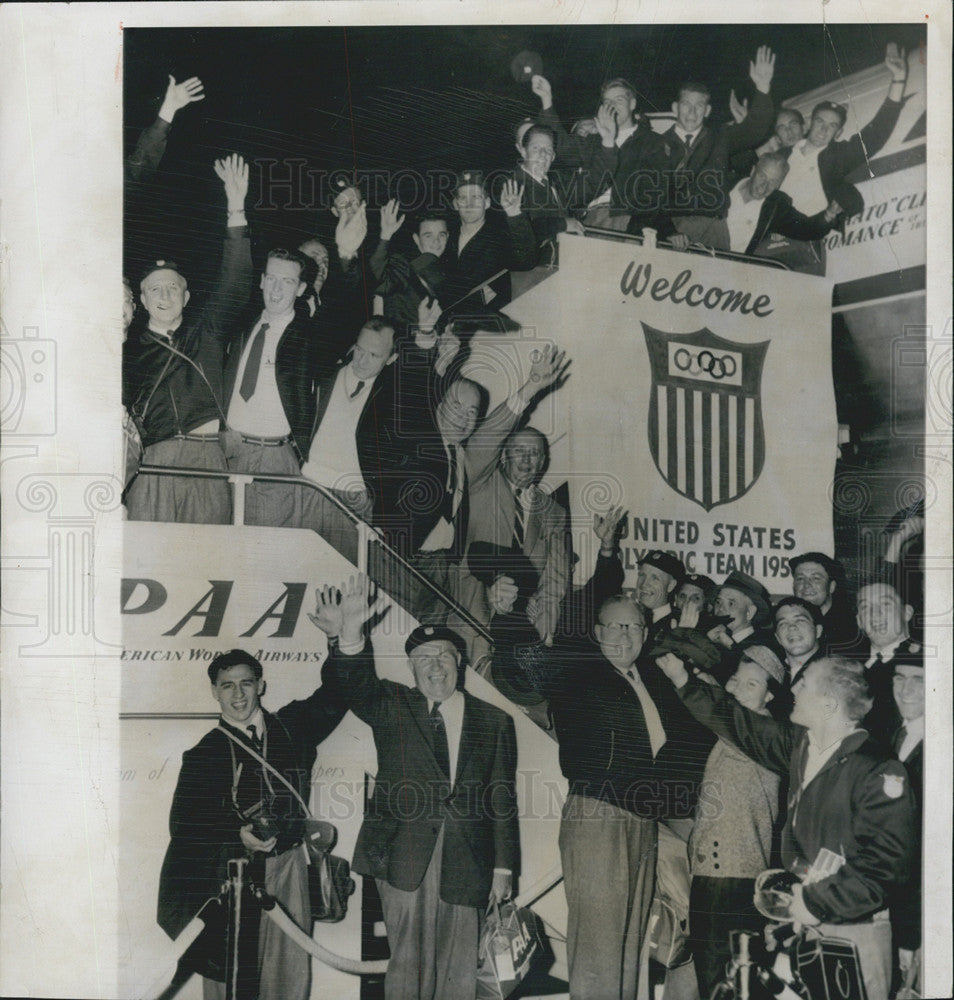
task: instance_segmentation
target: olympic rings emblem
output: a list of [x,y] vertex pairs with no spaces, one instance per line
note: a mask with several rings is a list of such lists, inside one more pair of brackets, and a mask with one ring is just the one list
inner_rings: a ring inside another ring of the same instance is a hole
[[680,348],[674,353],[673,360],[678,370],[692,375],[707,374],[713,378],[719,380],[733,377],[737,371],[737,363],[734,357],[728,354],[718,357],[708,350],[703,350],[693,356],[687,348]]

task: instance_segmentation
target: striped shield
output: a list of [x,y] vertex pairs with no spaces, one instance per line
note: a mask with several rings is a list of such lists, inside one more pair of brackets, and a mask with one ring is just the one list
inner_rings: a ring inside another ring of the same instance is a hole
[[708,510],[741,497],[754,485],[763,468],[765,448],[760,399],[760,387],[763,365],[769,343],[741,344],[726,340],[705,329],[689,334],[667,334],[643,324],[653,377],[649,410],[649,445],[659,473],[674,490]]

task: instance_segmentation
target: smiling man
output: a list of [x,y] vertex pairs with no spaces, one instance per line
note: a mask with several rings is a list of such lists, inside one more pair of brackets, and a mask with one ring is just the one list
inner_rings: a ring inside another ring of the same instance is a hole
[[[326,664],[322,671],[322,684],[309,698],[286,705],[273,715],[262,707],[265,684],[261,662],[244,650],[236,649],[216,655],[207,668],[213,697],[220,709],[220,724],[184,755],[169,818],[171,839],[160,874],[158,923],[174,939],[210,897],[218,896],[230,859],[248,858],[246,876],[277,898],[306,934],[311,930],[307,867],[302,850],[304,811],[259,758],[263,758],[308,801],[308,781],[318,746],[333,730],[346,712]],[[246,911],[242,942],[257,941],[257,949],[243,946],[241,961],[245,973],[258,979],[260,1000],[306,1000],[310,993],[310,958],[268,920]],[[204,1000],[225,998],[225,937],[207,941],[205,934],[187,954],[187,964],[202,975]]]
[[584,998],[630,998],[636,996],[641,951],[649,917],[657,865],[657,844],[663,848],[659,863],[670,879],[683,867],[688,895],[688,868],[685,845],[712,739],[687,713],[644,648],[646,628],[643,608],[630,596],[618,593],[602,601],[593,632],[594,643],[582,651],[578,643],[555,643],[546,690],[560,747],[559,760],[570,788],[562,815],[559,841],[568,909],[567,940],[570,996]]
[[701,243],[714,249],[752,255],[769,233],[776,232],[794,239],[807,240],[820,238],[829,230],[838,213],[838,206],[833,204],[810,218],[795,210],[790,197],[779,189],[789,169],[788,163],[781,153],[767,153],[759,157],[749,176],[741,180],[728,192],[721,213],[714,217],[704,215],[681,217],[678,222],[679,235],[670,239],[674,247],[684,250],[690,241]]
[[417,251],[416,256],[394,249],[395,238],[405,220],[397,200],[392,198],[381,210],[381,229],[378,244],[370,259],[370,267],[378,283],[374,293],[383,299],[383,311],[399,324],[399,335],[418,324],[420,304],[425,297],[437,298],[441,297],[445,273],[444,252],[448,244],[449,232],[446,218],[428,211],[419,217],[416,230],[412,235],[412,242]]
[[[226,438],[226,455],[230,471],[239,473],[299,475],[302,452],[307,448],[315,410],[313,346],[310,327],[305,313],[296,313],[296,305],[307,287],[304,279],[305,259],[297,252],[280,248],[270,250],[260,282],[263,310],[230,346],[225,368],[225,395],[229,402],[227,413],[230,433]],[[280,484],[254,482],[245,487],[245,524],[297,527],[301,517],[301,493],[296,487]]]
[[889,88],[884,101],[873,119],[848,140],[839,141],[849,113],[845,106],[828,101],[820,102],[813,110],[806,134],[785,151],[791,168],[781,188],[791,197],[796,209],[806,215],[814,215],[836,201],[848,216],[861,212],[865,204],[856,187],[845,179],[855,170],[875,157],[888,140],[897,122],[901,110],[907,73],[906,53],[893,42],[886,46],[884,64],[890,75]]
[[678,618],[672,607],[671,598],[675,589],[685,575],[685,568],[681,561],[669,553],[659,550],[648,550],[640,562],[637,574],[637,583],[636,594],[638,600],[647,613],[649,642],[652,642],[676,625]]
[[794,595],[819,608],[823,629],[822,644],[828,652],[841,653],[857,640],[859,630],[849,607],[845,587],[845,571],[840,562],[823,553],[811,551],[803,553],[789,560],[789,566],[792,576],[792,590]]
[[[547,437],[532,426],[511,432],[500,444],[496,462],[470,481],[466,552],[461,565],[460,602],[482,622],[489,623],[492,613],[510,613],[517,597],[514,577],[507,576],[508,554],[513,553],[528,560],[536,574],[536,585],[520,602],[520,610],[542,639],[552,638],[569,581],[570,568],[566,541],[567,513],[551,496],[537,485],[545,469],[549,454]],[[495,575],[508,583],[488,586],[478,582],[469,561],[471,549],[476,543],[482,551],[492,552],[491,562],[497,562]],[[516,565],[526,565],[521,558]]]
[[[375,484],[381,453],[390,449],[395,415],[395,331],[392,321],[377,315],[363,325],[347,359],[341,363],[325,367],[317,376],[317,406],[307,461],[302,468],[302,475],[329,490],[358,516],[369,521],[373,513]],[[322,532],[327,531],[326,506],[316,494],[308,490],[304,500],[303,523]]]
[[475,997],[479,917],[490,901],[508,899],[520,863],[515,784],[516,742],[514,723],[507,714],[461,689],[462,642],[456,634],[441,626],[420,626],[411,633],[405,647],[414,687],[377,678],[371,644],[364,638],[364,625],[378,607],[369,603],[369,582],[360,575],[339,591],[326,587],[319,591],[313,623],[329,636],[331,662],[352,711],[372,728],[379,770],[354,853],[353,870],[377,880],[391,954],[385,980],[386,1000],[434,1000]]
[[681,85],[672,109],[676,122],[663,136],[667,166],[672,175],[667,209],[673,214],[676,229],[682,233],[682,218],[700,216],[723,217],[728,197],[730,172],[729,161],[733,156],[762,142],[771,128],[774,110],[769,93],[775,65],[775,54],[767,47],[759,47],[754,61],[750,62],[749,75],[755,89],[747,115],[742,122],[712,126],[708,121],[711,110],[710,90],[706,84],[687,81]]
[[815,605],[798,597],[787,597],[778,602],[773,612],[776,639],[784,652],[787,671],[787,686],[793,684],[807,664],[822,655],[821,642],[823,631],[820,611]]
[[892,733],[900,726],[900,718],[892,691],[892,680],[896,663],[905,662],[923,665],[923,647],[909,637],[909,625],[914,609],[906,604],[892,585],[885,583],[873,583],[859,589],[857,604],[857,620],[864,639],[855,657],[858,661],[863,662],[874,703],[864,722],[865,726],[874,737],[889,746]]
[[[249,237],[244,208],[248,187],[248,166],[242,158],[235,154],[215,163],[215,172],[224,185],[228,208],[227,227],[218,277],[202,308],[188,308],[191,298],[186,277],[172,260],[153,260],[141,280],[141,301],[148,316],[147,328],[128,338],[123,345],[123,404],[142,430],[143,464],[226,471],[226,460],[219,442],[219,427],[223,412],[223,348],[246,298],[252,275]],[[223,480],[186,477],[138,475],[130,484],[125,497],[129,520],[207,523],[227,523],[232,519],[228,484]]]

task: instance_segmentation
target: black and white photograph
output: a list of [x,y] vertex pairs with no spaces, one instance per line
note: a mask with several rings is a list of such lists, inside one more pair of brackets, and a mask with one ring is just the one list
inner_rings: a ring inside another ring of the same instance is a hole
[[914,1000],[951,994],[951,603],[950,8],[832,3],[632,5],[327,3],[4,5],[0,128],[3,516],[0,996],[229,1000],[749,1000]]

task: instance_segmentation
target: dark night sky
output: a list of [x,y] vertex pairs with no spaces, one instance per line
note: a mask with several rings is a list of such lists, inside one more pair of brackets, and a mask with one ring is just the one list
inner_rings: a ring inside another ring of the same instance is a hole
[[[179,80],[198,74],[205,84],[206,100],[179,113],[159,176],[140,192],[127,192],[126,272],[135,275],[148,257],[175,254],[204,271],[203,237],[221,218],[221,193],[210,160],[234,149],[252,160],[302,158],[312,170],[415,170],[507,167],[514,160],[511,128],[540,105],[527,84],[515,84],[509,69],[511,58],[524,48],[539,52],[554,90],[555,106],[566,122],[593,113],[602,80],[621,75],[631,80],[640,93],[640,111],[668,111],[680,79],[706,80],[713,89],[713,120],[725,120],[730,88],[742,96],[748,87],[748,63],[759,44],[770,44],[778,55],[772,97],[778,102],[880,62],[888,40],[916,49],[926,35],[920,25],[688,25],[547,27],[531,26],[419,28],[129,29],[125,31],[125,137],[127,152],[154,116],[170,72]],[[261,207],[249,213],[260,244],[297,241],[327,225],[329,214],[315,210],[307,184],[297,207],[285,211]],[[263,184],[254,165],[250,201],[256,202]]]

